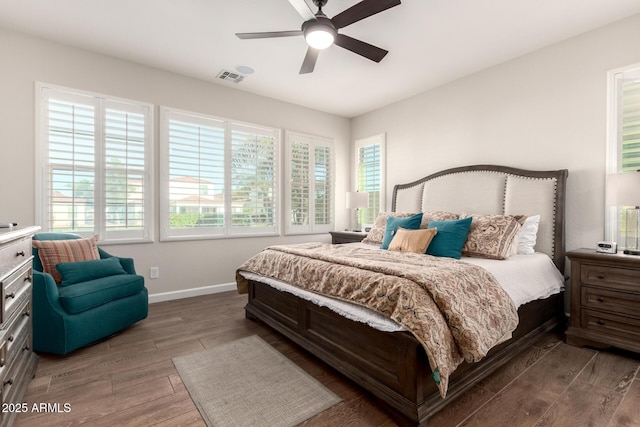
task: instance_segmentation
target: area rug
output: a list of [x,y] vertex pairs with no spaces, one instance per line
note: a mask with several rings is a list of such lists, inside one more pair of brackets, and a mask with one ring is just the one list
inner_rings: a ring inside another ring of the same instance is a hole
[[294,426],[339,402],[340,398],[260,338],[254,335],[219,346],[187,355],[173,358],[174,364],[192,399],[198,408],[208,426]]

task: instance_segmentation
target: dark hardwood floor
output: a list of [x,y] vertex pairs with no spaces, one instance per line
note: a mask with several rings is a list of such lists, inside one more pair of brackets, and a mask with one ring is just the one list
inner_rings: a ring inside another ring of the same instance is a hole
[[[220,294],[152,304],[148,318],[108,340],[61,357],[42,354],[36,377],[31,381],[24,400],[30,407],[34,403],[59,404],[60,412],[29,412],[18,415],[16,426],[49,426],[86,424],[93,426],[187,426],[204,424],[173,365],[172,357],[205,349],[253,334],[260,336],[341,397],[343,401],[302,424],[306,426],[342,425],[365,426],[392,426],[396,424],[375,403],[355,385],[263,324],[245,320],[243,307],[247,296],[229,292]],[[554,334],[548,334],[489,378],[449,405],[429,421],[432,426],[640,426],[640,355],[573,347],[565,344]],[[65,412],[65,402],[70,410]]]

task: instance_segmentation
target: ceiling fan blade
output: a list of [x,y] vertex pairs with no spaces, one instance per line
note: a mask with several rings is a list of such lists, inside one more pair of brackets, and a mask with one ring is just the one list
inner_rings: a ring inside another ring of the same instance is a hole
[[290,3],[302,17],[306,21],[315,18],[315,14],[304,0],[289,0]]
[[305,74],[313,72],[319,54],[319,50],[309,47],[306,54],[302,65],[299,74]]
[[298,36],[303,35],[303,32],[300,30],[293,30],[291,31],[267,32],[240,33],[236,33],[236,36],[241,39],[248,39],[269,38],[283,37]]
[[401,0],[364,0],[347,9],[335,16],[331,20],[337,30],[338,29],[343,28],[356,22],[401,4]]
[[334,42],[336,45],[376,62],[380,62],[386,55],[388,51],[364,42],[342,34],[338,34]]

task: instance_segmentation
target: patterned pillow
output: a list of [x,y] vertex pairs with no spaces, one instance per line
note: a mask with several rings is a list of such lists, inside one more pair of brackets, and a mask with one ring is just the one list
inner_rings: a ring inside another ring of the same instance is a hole
[[[366,238],[361,242],[379,245],[383,242],[386,230],[386,221],[389,216],[401,218],[409,217],[415,215],[415,212],[410,213],[404,212],[380,212],[376,220]],[[438,221],[459,219],[459,214],[442,211],[424,211],[420,227],[422,229],[428,228],[429,221],[434,220]]]
[[93,260],[99,259],[100,257],[97,246],[98,237],[97,235],[90,238],[62,240],[32,240],[33,247],[37,248],[38,252],[43,268],[43,272],[51,274],[58,285],[62,280],[61,276],[56,267],[57,263],[62,263]]
[[488,215],[462,214],[461,217],[467,218],[472,216],[472,221],[468,235],[462,250],[462,255],[470,257],[475,257],[504,260],[508,259],[512,243],[526,217],[525,216],[499,215]]
[[443,211],[423,211],[423,217],[420,228],[427,229],[430,221],[444,221],[455,220],[460,218],[459,214]]
[[427,229],[409,230],[399,227],[388,248],[389,251],[395,251],[419,253],[424,254],[426,251],[433,238],[437,232],[437,228]]
[[384,239],[385,234],[386,230],[386,225],[387,217],[391,216],[392,217],[403,218],[412,216],[416,214],[415,212],[411,213],[401,212],[380,212],[377,217],[375,222],[372,226],[367,236],[362,242],[367,243],[381,245]]

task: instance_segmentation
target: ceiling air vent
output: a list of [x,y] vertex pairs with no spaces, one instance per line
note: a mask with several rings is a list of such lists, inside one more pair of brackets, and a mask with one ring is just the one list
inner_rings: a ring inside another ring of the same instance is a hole
[[218,75],[217,78],[227,81],[229,81],[237,84],[243,80],[245,76],[238,73],[226,70],[222,70]]

